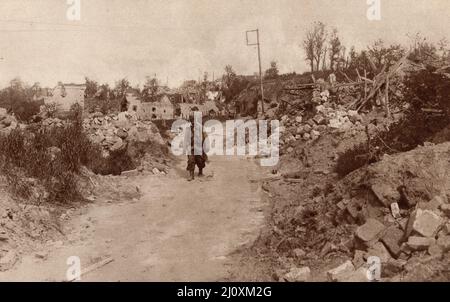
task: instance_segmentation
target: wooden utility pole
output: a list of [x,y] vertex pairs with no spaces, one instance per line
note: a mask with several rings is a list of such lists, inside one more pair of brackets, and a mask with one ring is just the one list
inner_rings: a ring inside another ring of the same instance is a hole
[[[246,31],[246,36],[247,46],[257,46],[258,53],[259,71],[260,80],[261,100],[261,106],[262,114],[264,114],[264,95],[263,80],[262,75],[261,56],[260,46],[259,33],[259,29],[254,30]],[[256,32],[257,39],[257,43],[249,43],[248,34],[251,32]]]

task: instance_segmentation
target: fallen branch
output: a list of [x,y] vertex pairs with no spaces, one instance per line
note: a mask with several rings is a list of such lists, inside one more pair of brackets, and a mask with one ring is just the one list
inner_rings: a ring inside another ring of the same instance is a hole
[[365,77],[362,76],[361,79],[370,83],[373,83],[374,81]]
[[267,176],[269,177],[264,177],[257,179],[250,179],[250,182],[255,183],[259,182],[274,181],[280,180],[283,178],[280,176]]
[[[107,257],[107,258],[88,267],[84,270],[82,270],[82,271],[79,277],[80,277],[87,274],[104,266],[115,260],[111,257]],[[74,279],[69,279],[68,282],[71,282],[76,280],[76,277],[72,278]]]
[[361,82],[354,82],[350,83],[346,83],[338,84],[333,87],[337,88],[344,87],[355,86],[362,85],[365,83]]
[[280,240],[275,247],[275,251],[277,251],[281,244],[285,242],[287,238],[286,236]]
[[428,108],[421,108],[421,111],[427,113],[435,113],[439,114],[443,113],[443,110]]
[[314,83],[310,83],[312,84],[301,84],[296,87],[290,88],[283,88],[283,90],[288,90],[286,91],[293,90],[301,90],[314,88],[317,85]]
[[386,72],[387,65],[385,64],[382,69],[380,73],[379,73],[374,77],[373,84],[373,88],[361,104],[360,103],[357,109],[358,111],[370,100],[376,95],[381,88],[382,86],[386,84],[389,78],[391,78],[399,71],[406,61],[409,55],[409,51],[394,65],[390,68],[390,70]]
[[295,183],[300,183],[304,181],[303,179],[287,178],[286,178],[283,180],[288,182]]
[[358,76],[358,82],[361,82],[362,78],[358,70],[358,68],[355,69]]

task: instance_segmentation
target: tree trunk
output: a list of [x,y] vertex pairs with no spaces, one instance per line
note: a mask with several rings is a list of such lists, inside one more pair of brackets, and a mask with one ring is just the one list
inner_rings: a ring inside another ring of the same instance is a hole
[[326,68],[326,59],[327,49],[325,48],[323,56],[322,69],[324,72]]

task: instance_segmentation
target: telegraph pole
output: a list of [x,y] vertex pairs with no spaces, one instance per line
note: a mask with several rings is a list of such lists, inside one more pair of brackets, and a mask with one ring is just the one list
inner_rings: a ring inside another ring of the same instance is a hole
[[[260,82],[261,98],[261,104],[262,114],[264,114],[264,97],[263,80],[262,76],[261,57],[260,46],[259,33],[259,29],[255,29],[257,30],[252,30],[246,31],[246,36],[247,46],[257,46],[258,53],[259,71]],[[249,43],[248,34],[251,32],[256,32],[257,39],[257,43],[253,43],[251,44]]]

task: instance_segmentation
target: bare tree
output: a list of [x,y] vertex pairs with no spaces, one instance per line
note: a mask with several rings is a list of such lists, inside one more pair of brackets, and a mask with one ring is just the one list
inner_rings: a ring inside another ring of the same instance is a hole
[[325,71],[327,66],[326,63],[327,53],[327,49],[328,51],[327,47],[324,47],[324,51],[322,57],[322,70]]
[[309,61],[312,73],[314,70],[318,71],[320,67],[321,59],[325,53],[326,45],[326,27],[324,23],[317,21],[319,22],[314,22],[312,28],[308,31],[306,36],[303,42],[303,48],[305,52],[306,56],[306,60]]
[[316,70],[319,71],[321,59],[325,52],[326,46],[325,41],[326,43],[326,35],[327,35],[326,31],[325,24],[321,22],[316,22],[314,28],[315,35],[314,44],[314,49],[316,65]]
[[311,72],[314,72],[314,34],[311,30],[310,32],[308,32],[303,42],[303,48],[305,52],[306,56],[305,58],[307,62],[308,61],[309,61]]

